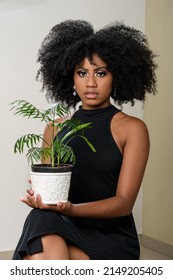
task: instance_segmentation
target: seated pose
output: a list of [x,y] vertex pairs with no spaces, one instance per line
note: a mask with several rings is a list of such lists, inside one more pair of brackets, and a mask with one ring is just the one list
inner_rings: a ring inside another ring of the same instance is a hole
[[[122,104],[129,102],[134,106],[135,100],[145,101],[146,93],[154,94],[156,90],[156,79],[155,70],[157,66],[154,61],[155,56],[148,46],[147,40],[144,34],[140,31],[117,22],[95,32],[90,23],[82,20],[66,20],[54,26],[44,40],[38,54],[38,60],[40,67],[37,77],[41,77],[46,96],[49,100],[66,103],[68,107],[74,108],[81,102],[72,117],[78,118],[85,122],[92,122],[92,129],[85,130],[86,136],[96,148],[96,153],[93,153],[85,143],[75,137],[70,143],[76,156],[76,163],[72,169],[71,185],[68,203],[61,202],[56,205],[44,205],[39,194],[35,199],[33,189],[29,190],[21,201],[33,208],[26,219],[20,239],[13,255],[13,259],[34,260],[108,260],[139,259],[140,255],[140,248],[132,212],[133,208],[144,174],[149,152],[149,137],[147,128],[143,121],[135,117],[130,116],[122,112]],[[48,143],[50,130],[46,126],[44,134],[44,138]],[[117,104],[118,108],[114,106],[113,101]]]

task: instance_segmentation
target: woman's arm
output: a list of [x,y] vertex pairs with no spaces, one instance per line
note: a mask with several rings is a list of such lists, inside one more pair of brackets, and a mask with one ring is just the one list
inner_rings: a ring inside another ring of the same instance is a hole
[[[139,119],[128,116],[120,122],[120,130],[116,124],[112,129],[113,135],[120,140],[118,140],[119,146],[123,153],[123,160],[119,178],[118,183],[117,190],[115,196],[110,198],[94,202],[85,203],[76,205],[72,205],[68,208],[64,210],[64,214],[75,216],[98,218],[109,218],[128,215],[132,212],[133,207],[142,182],[143,177],[149,153],[149,137],[147,128],[145,124]],[[124,128],[121,130],[121,123]],[[118,130],[118,134],[113,132]]]
[[[137,195],[141,185],[147,161],[149,152],[149,138],[148,131],[145,124],[140,120],[136,118],[126,116],[124,113],[122,118],[113,120],[112,123],[111,128],[113,136],[116,142],[123,154],[123,160],[115,196],[113,197],[97,201],[79,204],[73,204],[69,202],[65,203],[60,203],[56,206],[51,206],[43,204],[40,197],[37,197],[36,201],[33,200],[33,196],[27,193],[27,197],[22,201],[24,202],[32,207],[36,207],[44,209],[49,209],[60,212],[66,215],[71,216],[79,217],[98,218],[110,218],[129,215],[132,211]],[[46,128],[44,136],[48,137]],[[46,141],[49,139],[46,137]]]

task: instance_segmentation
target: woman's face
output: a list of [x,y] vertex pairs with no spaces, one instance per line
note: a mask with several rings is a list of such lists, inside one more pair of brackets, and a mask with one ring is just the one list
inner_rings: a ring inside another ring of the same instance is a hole
[[113,80],[113,76],[111,72],[108,71],[106,67],[106,63],[99,57],[95,54],[93,58],[91,63],[86,57],[80,64],[75,67],[74,76],[74,84],[76,88],[77,93],[79,96],[82,102],[82,108],[85,109],[91,109],[102,108],[106,107],[110,105],[110,96],[112,89]]

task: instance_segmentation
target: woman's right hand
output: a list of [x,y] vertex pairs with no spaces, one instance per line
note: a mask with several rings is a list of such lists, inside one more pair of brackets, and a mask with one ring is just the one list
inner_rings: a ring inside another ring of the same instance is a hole
[[20,198],[20,201],[33,208],[46,209],[52,209],[51,206],[44,204],[43,203],[40,195],[39,194],[35,194],[33,188],[27,188],[26,193],[24,197]]
[[[33,208],[38,208],[37,202],[36,200],[36,196],[34,195],[34,191],[32,187],[28,187],[26,190],[26,192],[25,197],[21,197],[20,200],[22,202]],[[30,178],[29,180],[28,178],[28,183],[30,184],[32,183]]]
[[38,206],[36,198],[34,194],[34,190],[31,188],[27,188],[26,192],[25,197],[20,198],[20,201],[24,203],[33,208],[38,208]]
[[67,214],[70,213],[71,210],[70,209],[72,205],[70,202],[71,201],[63,202],[59,202],[55,205],[48,205],[43,203],[40,195],[38,194],[35,195],[34,190],[31,188],[27,188],[25,197],[23,197],[19,200],[27,205],[33,208],[36,208],[44,210],[52,210],[63,214]]

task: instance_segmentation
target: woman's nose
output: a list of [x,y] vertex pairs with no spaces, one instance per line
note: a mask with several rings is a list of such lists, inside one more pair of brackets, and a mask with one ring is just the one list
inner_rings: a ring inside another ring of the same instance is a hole
[[89,75],[87,81],[87,87],[96,87],[97,86],[96,77],[93,75]]

